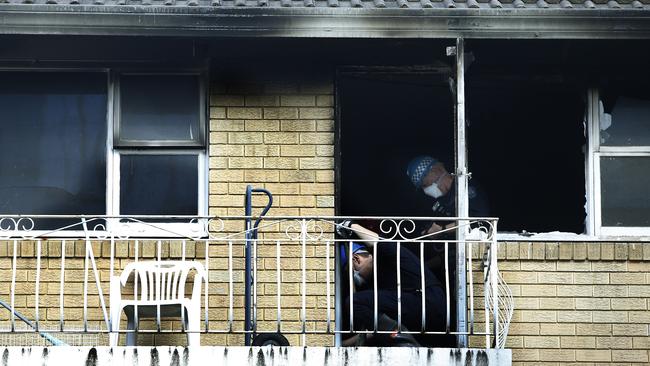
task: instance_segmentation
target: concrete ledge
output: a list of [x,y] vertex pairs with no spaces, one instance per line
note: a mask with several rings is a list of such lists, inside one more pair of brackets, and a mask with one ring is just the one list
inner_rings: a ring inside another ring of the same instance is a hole
[[511,350],[478,349],[412,348],[374,348],[370,347],[350,348],[319,347],[182,347],[160,346],[160,347],[5,347],[2,351],[2,365],[19,365],[23,366],[34,365],[60,365],[71,366],[120,365],[185,366],[202,365],[253,365],[257,366],[272,365],[289,365],[293,366],[304,365],[425,365],[511,365],[512,360]]

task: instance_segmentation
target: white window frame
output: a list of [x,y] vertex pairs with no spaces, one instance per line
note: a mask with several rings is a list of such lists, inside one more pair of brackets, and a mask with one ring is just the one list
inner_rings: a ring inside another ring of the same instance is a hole
[[[116,123],[118,123],[120,106],[118,98],[120,85],[119,79],[121,75],[198,75],[199,79],[200,96],[199,107],[201,111],[199,125],[200,129],[206,129],[207,111],[207,90],[205,78],[205,72],[200,71],[144,72],[130,71],[116,71],[110,75],[109,90],[109,107],[110,115],[107,121],[107,215],[112,216],[120,216],[120,155],[197,155],[197,193],[197,216],[205,217],[208,213],[208,188],[207,181],[208,167],[206,131],[201,131],[199,139],[203,141],[201,147],[193,143],[144,142],[137,146],[133,144],[126,146],[115,146]],[[192,238],[206,236],[205,227],[203,220],[195,220],[191,222],[189,218],[184,223],[172,223],[140,224],[135,222],[121,223],[119,219],[109,220],[109,230],[125,236],[144,237],[187,237]]]
[[590,169],[589,181],[592,185],[592,195],[589,201],[592,206],[591,224],[595,235],[599,237],[634,237],[639,238],[650,237],[650,227],[615,227],[602,225],[601,188],[601,178],[600,162],[602,157],[650,157],[650,146],[601,146],[600,141],[600,115],[599,111],[600,95],[599,90],[595,89],[589,89],[589,130],[591,131],[589,135],[589,155],[592,161],[592,169]]
[[[198,195],[197,200],[198,216],[206,216],[207,210],[207,200],[203,198],[207,196],[207,159],[205,150],[173,150],[169,149],[155,150],[149,149],[143,150],[115,148],[112,153],[112,178],[110,183],[112,194],[111,207],[112,211],[111,216],[116,216],[121,215],[120,210],[120,167],[121,155],[190,155],[197,156],[197,189]],[[131,222],[125,224],[118,221],[120,220],[111,220],[112,224],[111,229],[118,231],[122,235],[137,236],[160,237],[174,236],[195,237],[204,235],[204,227],[202,221],[188,222],[192,219],[187,218],[187,222],[179,223],[157,223],[152,225],[142,224]]]

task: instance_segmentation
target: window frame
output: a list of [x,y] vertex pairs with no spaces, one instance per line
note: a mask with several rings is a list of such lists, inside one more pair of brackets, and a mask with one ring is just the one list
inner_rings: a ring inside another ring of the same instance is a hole
[[[205,96],[206,90],[205,73],[198,71],[173,71],[167,72],[161,71],[143,72],[123,70],[119,70],[112,73],[111,80],[111,89],[113,89],[113,124],[112,128],[109,132],[112,136],[112,143],[115,148],[144,147],[172,147],[205,149],[206,141],[206,100]],[[192,140],[136,140],[124,139],[120,137],[121,127],[121,80],[122,76],[132,76],[196,76],[199,81],[199,101],[198,109],[203,113],[199,113],[198,130],[196,138]]]
[[[197,179],[198,189],[197,216],[202,217],[206,216],[208,212],[208,164],[206,132],[207,108],[207,71],[194,69],[141,71],[131,69],[111,70],[109,83],[110,105],[109,110],[111,114],[108,120],[107,165],[108,172],[107,191],[111,193],[107,200],[107,213],[112,216],[120,216],[120,156],[124,154],[133,155],[197,155]],[[115,143],[119,139],[120,99],[120,75],[193,75],[198,76],[199,84],[199,142],[180,142],[172,140],[168,143],[161,141],[134,141]],[[139,237],[162,237],[177,236],[194,237],[207,235],[202,219],[184,223],[159,223],[150,225],[137,223],[122,224],[117,220],[109,220],[108,229],[124,235]]]
[[[115,216],[122,216],[120,212],[120,205],[121,191],[120,187],[121,177],[121,155],[193,155],[197,156],[197,210],[198,208],[197,216],[205,217],[208,210],[207,201],[204,197],[207,197],[207,158],[205,150],[191,149],[136,149],[114,148],[111,156],[112,162],[111,184],[112,192],[110,205],[112,212],[108,215]],[[128,223],[128,225],[119,222],[119,220],[112,220],[110,226],[111,230],[122,225],[118,232],[132,236],[152,236],[150,237],[169,236],[176,233],[179,236],[193,237],[205,235],[203,225],[199,221],[183,223],[159,223],[151,225],[136,223]],[[125,217],[133,216],[137,218],[137,215],[125,215]]]
[[[0,67],[0,72],[52,73],[77,72],[91,72],[104,75],[106,79],[106,139],[105,143],[106,165],[106,208],[105,215],[95,215],[103,220],[101,224],[89,222],[83,229],[64,230],[60,229],[52,230],[43,229],[3,231],[2,236],[27,236],[63,237],[84,237],[88,232],[103,238],[111,233],[120,237],[191,238],[203,237],[207,234],[204,219],[208,213],[208,174],[209,168],[207,130],[208,109],[207,104],[208,93],[207,70],[187,68],[180,70],[157,69],[153,71],[123,70],[106,67],[45,67],[39,68],[9,67]],[[199,119],[200,144],[149,144],[145,142],[136,146],[114,145],[115,119],[118,114],[115,108],[119,106],[116,96],[119,90],[118,76],[122,73],[156,75],[197,75],[199,82]],[[187,222],[158,223],[151,225],[132,223],[125,224],[119,222],[120,174],[119,170],[120,154],[197,155],[197,170],[198,183],[197,205],[198,211],[196,216],[169,216],[186,219]],[[39,215],[12,213],[0,217],[38,217]],[[86,215],[87,219],[94,216]]]
[[591,168],[588,172],[588,176],[591,186],[591,196],[588,201],[592,206],[589,223],[594,235],[605,238],[612,237],[650,237],[650,227],[638,227],[633,226],[625,227],[603,226],[602,222],[601,187],[601,158],[606,157],[650,157],[650,145],[646,146],[602,146],[600,143],[600,116],[599,111],[600,93],[598,89],[593,88],[588,91],[589,105],[589,156],[591,160]]

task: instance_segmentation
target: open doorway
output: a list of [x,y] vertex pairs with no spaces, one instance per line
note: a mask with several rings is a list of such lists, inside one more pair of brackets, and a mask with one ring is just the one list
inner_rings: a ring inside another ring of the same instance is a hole
[[[359,71],[340,73],[337,82],[340,139],[337,144],[340,152],[338,188],[339,214],[343,216],[378,216],[397,217],[436,216],[432,210],[432,201],[412,184],[406,173],[410,160],[419,155],[429,155],[441,161],[452,171],[454,167],[455,133],[453,84],[449,82],[450,70],[447,66],[443,71],[406,71],[402,70],[378,71]],[[424,262],[442,284],[445,278],[443,261],[444,251],[429,245],[426,250]],[[455,347],[455,336],[417,336],[419,343],[428,346]],[[454,276],[455,251],[452,245],[448,251],[449,264],[450,301],[449,309],[455,309]],[[342,260],[340,288],[339,294],[347,294],[351,283]],[[414,242],[402,245],[402,251],[409,251],[420,261],[419,246]],[[376,232],[380,232],[377,220],[362,220],[364,226]],[[340,296],[338,305],[347,308],[345,296]],[[455,324],[455,314],[451,310],[451,324]],[[340,324],[350,324],[344,315]],[[419,235],[421,227],[413,231],[413,235]],[[408,305],[404,305],[403,314],[408,312]],[[377,271],[382,272],[379,263]]]

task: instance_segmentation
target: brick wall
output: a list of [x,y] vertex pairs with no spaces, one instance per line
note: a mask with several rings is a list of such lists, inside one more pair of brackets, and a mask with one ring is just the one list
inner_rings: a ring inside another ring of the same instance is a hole
[[[266,189],[274,194],[274,204],[268,216],[334,216],[334,121],[333,80],[327,76],[318,80],[309,78],[301,82],[254,81],[250,82],[213,82],[210,99],[209,196],[209,215],[244,215],[243,202],[246,184]],[[284,232],[292,223],[284,222],[275,229],[264,229],[259,238],[272,241],[258,243],[258,278],[260,298],[258,317],[260,329],[273,330],[276,326],[276,264],[274,239],[288,239]],[[282,244],[282,319],[285,329],[301,330],[302,278],[301,247],[294,241],[291,245]],[[321,243],[314,245],[310,243],[307,249],[307,308],[308,329],[324,331],[326,327],[325,247]],[[307,344],[332,344],[333,336],[312,335],[307,338]],[[253,201],[254,207],[253,214],[258,214],[266,202],[265,196],[257,196]],[[302,340],[296,335],[286,335],[292,345],[300,345]],[[243,344],[240,336],[228,336],[228,344]],[[224,229],[236,232],[243,229],[242,223],[238,222]],[[331,227],[325,227],[325,235],[331,236]],[[236,317],[242,320],[243,312],[240,308]],[[330,253],[333,259],[333,248]]]
[[[600,243],[502,243],[500,247],[499,266],[504,278],[511,287],[515,300],[515,311],[507,344],[513,351],[513,365],[601,364],[648,364],[650,344],[648,329],[650,322],[648,298],[650,294],[650,244]],[[477,346],[483,346],[482,339],[472,339]]]

